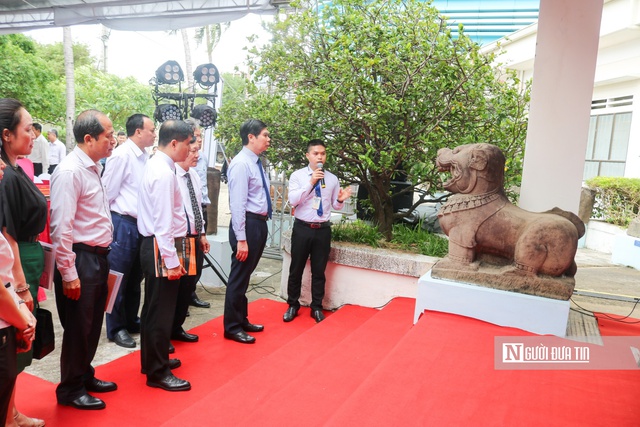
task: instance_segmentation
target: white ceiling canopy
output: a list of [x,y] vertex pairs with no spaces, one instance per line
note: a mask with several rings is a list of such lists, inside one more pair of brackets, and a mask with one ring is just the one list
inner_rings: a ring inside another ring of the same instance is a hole
[[278,7],[286,5],[289,1],[275,0],[1,0],[0,5],[0,34],[15,33],[36,29],[77,25],[98,24],[117,30],[144,31],[163,31],[231,21],[238,19],[250,13],[259,14],[274,14]]

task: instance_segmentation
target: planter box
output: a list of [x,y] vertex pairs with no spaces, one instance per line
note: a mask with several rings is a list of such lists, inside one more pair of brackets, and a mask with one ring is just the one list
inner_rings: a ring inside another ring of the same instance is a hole
[[[323,301],[324,308],[331,310],[346,304],[351,304],[369,307],[382,307],[395,297],[416,298],[418,279],[433,267],[438,258],[380,249],[340,242],[333,242],[326,271],[325,297]],[[281,297],[286,300],[288,277],[290,262],[291,231],[282,234],[283,246],[283,262],[281,280]],[[310,290],[312,280],[308,261],[303,277],[300,304],[309,305],[311,301]]]

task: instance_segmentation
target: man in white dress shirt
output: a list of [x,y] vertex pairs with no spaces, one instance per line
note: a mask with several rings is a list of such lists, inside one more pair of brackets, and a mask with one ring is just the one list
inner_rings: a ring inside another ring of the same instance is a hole
[[[175,163],[185,161],[194,140],[192,127],[184,121],[176,120],[168,120],[163,123],[159,132],[158,149],[155,155],[147,162],[140,187],[138,205],[138,229],[142,237],[140,255],[145,281],[145,289],[144,302],[141,314],[141,370],[147,377],[147,385],[169,391],[185,391],[191,388],[190,383],[173,375],[171,369],[181,365],[177,359],[169,359],[170,338],[177,297],[181,283],[180,278],[187,273],[180,262],[176,248],[176,240],[184,242],[187,232],[187,222],[183,203],[177,179]],[[155,244],[167,270],[167,277],[156,277]]]
[[66,155],[66,148],[64,144],[58,139],[58,133],[56,129],[52,129],[48,131],[47,137],[49,142],[48,149],[49,156],[48,159],[49,166],[48,173],[51,174]]
[[190,149],[189,155],[185,161],[176,163],[176,174],[184,206],[188,227],[187,236],[195,238],[197,253],[196,251],[197,272],[195,276],[182,276],[176,305],[176,309],[173,324],[171,339],[186,342],[198,342],[199,336],[186,332],[182,326],[186,318],[187,311],[203,267],[204,253],[208,253],[210,245],[206,237],[202,207],[202,195],[199,176],[195,169],[199,154],[199,144],[197,139]]
[[54,277],[56,303],[61,323],[64,328],[61,357],[61,381],[56,390],[58,403],[81,409],[103,409],[107,405],[102,401],[87,392],[109,392],[117,389],[116,383],[96,379],[91,364],[98,345],[108,290],[109,263],[107,257],[112,239],[113,229],[105,190],[100,179],[101,168],[99,160],[110,155],[114,145],[114,130],[110,119],[100,111],[88,110],[81,113],[76,120],[73,131],[77,144],[73,151],[59,164],[51,178],[51,191],[50,226],[57,267]]
[[33,149],[30,155],[27,156],[32,162],[34,166],[34,175],[38,176],[48,171],[49,161],[48,159],[49,155],[48,151],[49,147],[49,143],[42,134],[42,126],[38,123],[33,123],[33,129],[36,136],[33,145]]
[[137,227],[137,211],[139,187],[146,163],[149,157],[146,149],[154,144],[156,135],[154,122],[147,116],[142,114],[134,114],[128,118],[126,124],[128,139],[114,151],[113,155],[108,158],[102,179],[106,188],[114,229],[114,238],[109,255],[110,268],[123,274],[119,290],[111,312],[106,314],[107,338],[122,347],[133,348],[137,345],[129,333],[138,333],[140,329],[140,321],[138,314],[141,296],[140,284],[142,279],[142,272],[139,254],[140,239]]

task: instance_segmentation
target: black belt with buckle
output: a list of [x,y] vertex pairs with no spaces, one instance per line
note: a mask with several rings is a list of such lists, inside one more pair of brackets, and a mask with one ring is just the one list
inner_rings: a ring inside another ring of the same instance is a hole
[[263,215],[250,212],[246,212],[246,218],[258,219],[259,220],[265,221],[269,220],[268,215]]
[[314,229],[319,229],[328,227],[332,226],[330,221],[320,222],[307,222],[296,218],[294,222],[308,227]]
[[75,243],[71,246],[73,250],[78,250],[96,254],[104,256],[108,255],[111,249],[110,247],[92,246],[82,243]]
[[117,216],[132,223],[137,224],[137,219],[129,215],[121,214],[117,212],[113,211],[111,211],[112,216]]

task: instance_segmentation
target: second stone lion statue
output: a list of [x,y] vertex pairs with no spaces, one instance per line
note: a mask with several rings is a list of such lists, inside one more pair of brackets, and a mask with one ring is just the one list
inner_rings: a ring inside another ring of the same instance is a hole
[[[440,171],[451,172],[451,179],[444,183],[444,188],[453,194],[438,213],[441,228],[449,237],[449,255],[434,266],[433,275],[439,277],[473,279],[472,271],[477,271],[484,267],[484,273],[478,275],[479,284],[487,286],[561,299],[568,299],[573,290],[576,267],[574,259],[576,253],[578,240],[585,232],[584,224],[575,214],[556,208],[546,212],[536,213],[524,210],[510,203],[504,192],[504,177],[505,157],[497,146],[482,143],[459,146],[453,149],[442,149],[438,152],[437,165]],[[556,278],[569,278],[570,280],[553,281]]]

